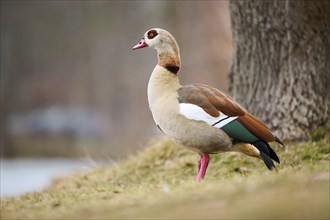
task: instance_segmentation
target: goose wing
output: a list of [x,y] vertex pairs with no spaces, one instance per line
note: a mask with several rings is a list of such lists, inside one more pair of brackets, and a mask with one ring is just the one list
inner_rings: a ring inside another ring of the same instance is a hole
[[204,84],[191,84],[181,87],[178,91],[178,98],[180,105],[180,113],[189,119],[203,121],[214,127],[223,129],[230,136],[235,139],[246,142],[250,142],[250,143],[259,139],[263,141],[270,142],[274,141],[275,137],[266,125],[262,121],[251,114],[229,96],[217,89]]

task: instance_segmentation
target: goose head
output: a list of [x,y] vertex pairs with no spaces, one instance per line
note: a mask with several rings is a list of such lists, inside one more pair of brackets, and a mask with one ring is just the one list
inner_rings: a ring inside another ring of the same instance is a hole
[[132,48],[134,50],[143,48],[148,47],[156,49],[158,54],[158,64],[165,67],[170,66],[174,66],[178,67],[179,70],[180,66],[180,58],[179,47],[174,37],[167,31],[163,29],[157,28],[152,28],[145,32],[145,33],[139,43]]
[[149,47],[153,48],[157,50],[162,50],[167,49],[173,47],[178,47],[177,43],[173,36],[167,31],[163,29],[157,28],[153,28],[146,31],[146,32],[139,43],[133,47],[133,50],[142,48]]

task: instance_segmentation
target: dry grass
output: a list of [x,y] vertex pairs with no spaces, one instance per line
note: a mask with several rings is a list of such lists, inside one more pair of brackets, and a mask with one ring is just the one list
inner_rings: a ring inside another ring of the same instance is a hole
[[84,174],[78,174],[69,178],[57,179],[51,187],[39,193],[29,193],[19,197],[1,200],[1,219],[31,218],[36,219],[53,219],[68,218],[85,219],[108,218],[147,219],[181,218],[190,219],[257,218],[266,219],[282,218],[311,219],[329,219],[329,183],[329,158],[330,154],[329,139],[329,125],[324,132],[318,132],[317,140],[313,135],[314,141],[288,145],[286,149],[279,146],[274,146],[280,157],[282,163],[278,167],[278,172],[269,172],[262,161],[239,154],[232,153],[213,155],[211,161],[205,181],[197,184],[194,180],[198,155],[176,145],[169,140],[164,138],[153,140],[145,150],[109,168],[96,168]]

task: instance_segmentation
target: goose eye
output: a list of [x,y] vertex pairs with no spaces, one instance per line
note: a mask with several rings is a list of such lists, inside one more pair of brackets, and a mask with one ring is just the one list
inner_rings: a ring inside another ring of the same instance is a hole
[[155,30],[150,30],[147,34],[148,39],[152,39],[158,35],[157,31]]

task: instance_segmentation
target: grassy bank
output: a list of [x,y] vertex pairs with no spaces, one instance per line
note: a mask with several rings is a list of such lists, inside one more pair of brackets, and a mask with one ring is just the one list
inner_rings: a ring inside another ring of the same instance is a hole
[[1,218],[31,218],[36,219],[55,218],[149,218],[153,219],[162,218],[184,218],[188,219],[225,218],[278,218],[329,219],[329,170],[330,144],[329,127],[317,131],[311,141],[289,145],[285,148],[275,145],[274,148],[278,153],[282,163],[278,167],[278,172],[269,172],[262,161],[235,153],[213,155],[211,160],[206,178],[202,183],[196,183],[194,179],[197,169],[198,155],[179,146],[164,138],[153,140],[145,150],[110,168],[96,168],[86,173],[56,180],[51,187],[39,193],[29,193],[19,197],[1,200]]

